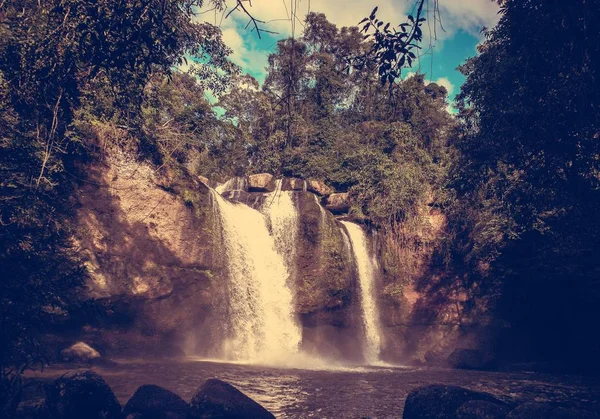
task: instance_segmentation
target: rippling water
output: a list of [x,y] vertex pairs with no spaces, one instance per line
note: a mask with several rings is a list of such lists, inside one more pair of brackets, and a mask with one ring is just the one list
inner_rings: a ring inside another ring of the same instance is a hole
[[[365,367],[328,369],[284,369],[251,365],[190,360],[183,362],[122,361],[122,366],[117,369],[93,368],[105,378],[123,406],[139,385],[154,384],[169,388],[188,402],[198,387],[208,378],[218,378],[229,382],[263,405],[279,418],[401,418],[406,395],[415,387],[433,383],[460,385],[475,390],[489,392],[506,401],[518,403],[526,401],[548,402],[559,405],[591,411],[600,412],[600,378],[529,373],[484,372],[425,368],[383,367]],[[55,367],[30,377],[45,380],[64,374],[65,370]]]

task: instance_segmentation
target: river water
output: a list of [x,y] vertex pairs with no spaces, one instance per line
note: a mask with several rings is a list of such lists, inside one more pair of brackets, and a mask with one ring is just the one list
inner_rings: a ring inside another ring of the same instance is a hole
[[[169,389],[189,401],[198,387],[208,378],[217,378],[227,381],[260,403],[279,418],[401,418],[406,396],[412,389],[426,384],[439,383],[464,386],[473,390],[489,392],[508,402],[519,403],[527,401],[548,402],[561,406],[581,409],[600,413],[600,378],[532,373],[485,372],[431,368],[379,367],[342,367],[327,370],[287,369],[259,366],[193,360],[184,361],[122,361],[118,368],[105,369],[94,367],[107,381],[123,405],[139,386],[145,384],[156,384]],[[66,372],[57,365],[40,373],[30,373],[29,377],[35,381],[47,381]],[[33,384],[29,389],[27,397],[32,400],[41,396]]]

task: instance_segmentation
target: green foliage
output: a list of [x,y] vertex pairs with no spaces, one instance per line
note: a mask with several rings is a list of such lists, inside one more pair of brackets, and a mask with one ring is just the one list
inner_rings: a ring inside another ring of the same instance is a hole
[[[572,1],[567,5],[555,2],[509,0],[502,3],[502,17],[497,27],[487,33],[487,40],[480,48],[480,55],[471,59],[460,68],[467,77],[458,97],[460,123],[456,145],[460,155],[452,174],[452,184],[457,194],[451,210],[455,239],[454,248],[456,260],[467,262],[470,272],[483,279],[479,292],[499,296],[498,307],[500,316],[512,324],[516,334],[532,334],[530,352],[552,359],[564,357],[568,346],[580,348],[577,358],[591,360],[600,348],[588,339],[588,319],[598,316],[597,303],[600,291],[600,277],[594,254],[600,246],[600,217],[597,210],[600,199],[600,145],[599,141],[600,89],[597,78],[600,67],[600,34],[589,30],[589,25],[600,18],[600,4],[596,1]],[[559,306],[571,307],[563,312]]]
[[[192,68],[192,73],[202,77],[203,87],[219,91],[237,68],[226,59],[230,51],[222,42],[220,30],[214,26],[192,21],[194,9],[203,5],[201,0],[133,1],[10,0],[0,2],[0,275],[0,372],[3,376],[7,367],[28,365],[34,361],[40,361],[36,335],[62,316],[82,284],[84,275],[72,238],[73,222],[73,192],[78,180],[85,177],[80,164],[92,155],[89,151],[103,145],[95,143],[98,130],[115,133],[120,146],[132,148],[128,142],[135,138],[139,140],[134,149],[181,158],[177,153],[189,146],[191,134],[205,134],[210,109],[205,102],[195,102],[182,93],[193,85],[188,78],[172,77],[172,67],[184,61],[186,55],[196,57],[198,62]],[[163,121],[149,105],[142,114],[142,104],[154,101],[161,105],[164,114],[177,115],[174,125],[184,139],[183,145],[165,144],[165,136],[145,134]],[[144,90],[150,82],[166,78],[175,78],[179,86],[159,99]],[[211,2],[220,8],[222,1]]]

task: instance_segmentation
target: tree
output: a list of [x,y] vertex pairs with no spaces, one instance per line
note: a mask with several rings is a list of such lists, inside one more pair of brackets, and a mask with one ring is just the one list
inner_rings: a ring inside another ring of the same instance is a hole
[[529,342],[519,342],[528,348],[528,356],[542,356],[555,362],[564,362],[571,348],[577,348],[577,358],[584,362],[592,362],[599,348],[588,336],[589,319],[599,314],[596,307],[600,289],[600,278],[593,253],[600,245],[598,206],[600,202],[600,147],[598,130],[600,99],[597,70],[600,66],[600,39],[597,31],[590,31],[590,23],[600,18],[600,4],[596,1],[573,1],[567,5],[557,2],[507,0],[502,3],[502,17],[497,27],[487,33],[487,39],[480,48],[480,55],[468,61],[461,69],[467,78],[458,97],[460,129],[456,146],[460,153],[451,178],[458,198],[454,215],[458,254],[467,262],[481,293],[498,296],[498,315],[512,326],[513,336],[529,336]]

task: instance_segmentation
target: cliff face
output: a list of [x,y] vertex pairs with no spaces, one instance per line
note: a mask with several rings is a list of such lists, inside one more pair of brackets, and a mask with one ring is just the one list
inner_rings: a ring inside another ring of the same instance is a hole
[[[77,195],[79,229],[76,240],[89,274],[86,299],[93,299],[93,315],[86,315],[89,321],[83,329],[83,338],[105,353],[120,355],[159,355],[184,352],[216,357],[214,342],[219,340],[222,327],[225,282],[227,278],[226,260],[217,241],[220,236],[215,229],[219,228],[206,179],[195,179],[155,168],[119,154],[107,156],[103,163],[96,163],[88,168],[89,176]],[[299,212],[299,225],[297,255],[293,275],[297,312],[303,327],[303,346],[307,351],[342,358],[359,358],[361,345],[357,341],[361,325],[356,308],[356,276],[349,251],[334,217],[319,206],[317,194],[303,190],[303,181],[288,183],[288,188],[294,189],[293,200]],[[245,190],[225,192],[224,197],[258,208],[268,195],[267,191],[249,192]]]
[[190,179],[171,183],[168,174],[158,175],[154,168],[121,155],[107,157],[105,162],[90,165],[88,180],[80,187],[78,213],[79,227],[77,241],[89,272],[88,297],[95,299],[99,314],[93,316],[92,324],[85,329],[89,339],[101,348],[114,353],[161,353],[175,350],[175,342],[180,346],[189,331],[200,326],[211,310],[211,298],[217,285],[219,264],[212,252],[211,216],[208,189],[201,182]]
[[[220,229],[207,180],[155,168],[119,154],[107,156],[105,161],[88,167],[89,176],[77,195],[79,228],[76,240],[89,272],[87,299],[93,299],[93,312],[83,330],[83,338],[105,353],[142,356],[181,353],[218,356],[214,343],[221,339],[226,302],[227,260],[222,251]],[[458,283],[440,274],[432,259],[434,247],[444,233],[445,217],[438,209],[427,206],[415,226],[402,226],[393,234],[372,232],[371,236],[380,270],[376,285],[383,334],[383,358],[394,361],[425,360],[427,354],[445,354],[458,345],[470,346],[469,319],[462,316],[469,299]],[[355,361],[361,360],[364,334],[357,272],[350,245],[337,218],[347,210],[347,197],[337,193],[328,198],[320,195],[332,193],[326,186],[295,179],[284,179],[282,189],[290,192],[298,215],[298,229],[291,277],[297,315],[301,322],[303,349],[311,353]],[[221,194],[228,199],[259,209],[274,191],[274,180],[266,176],[231,180],[234,190]],[[336,215],[325,208],[333,208]]]

